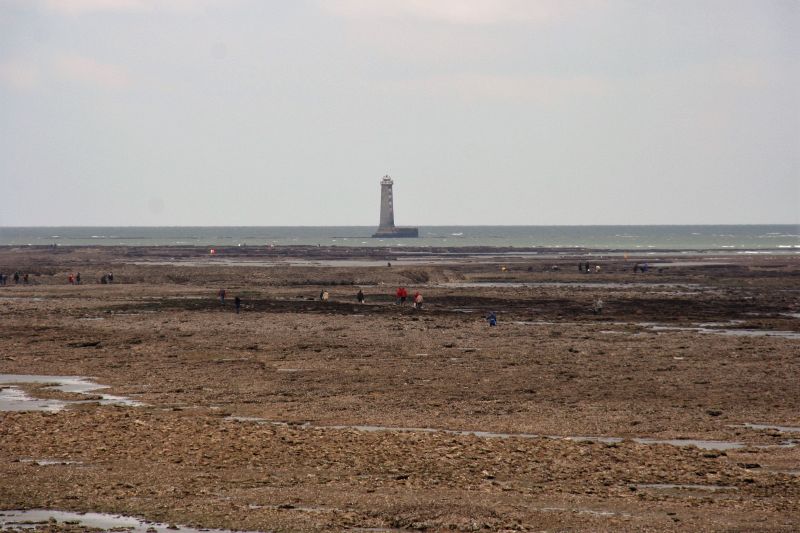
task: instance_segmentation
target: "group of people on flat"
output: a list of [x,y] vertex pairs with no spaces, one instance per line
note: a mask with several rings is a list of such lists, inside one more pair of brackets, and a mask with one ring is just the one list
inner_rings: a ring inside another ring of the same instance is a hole
[[[404,305],[408,298],[408,290],[404,287],[398,287],[395,294],[396,298],[395,303],[397,305]],[[424,300],[422,294],[418,291],[416,291],[412,298],[412,307],[415,309],[422,309]],[[364,304],[366,300],[363,290],[360,289],[356,295],[356,299],[360,304]],[[323,289],[320,291],[319,298],[320,301],[328,301],[330,296],[327,290]]]
[[[22,275],[19,271],[15,271],[11,277],[15,285],[21,282],[25,284],[29,284],[29,275],[26,273]],[[9,276],[5,274],[0,272],[0,285],[7,285]]]
[[[578,264],[578,271],[580,272],[584,272],[588,273],[592,272],[592,268],[589,262],[584,263],[580,262]],[[594,270],[597,273],[599,273],[601,269],[600,265],[595,265]]]
[[[222,288],[218,290],[218,296],[221,304],[225,304],[227,294],[226,289]],[[238,315],[240,312],[242,303],[241,299],[238,295],[234,299],[234,303],[235,311]]]
[[[16,270],[11,277],[15,285],[21,283],[25,284],[29,284],[30,280],[28,273],[23,274]],[[69,273],[67,277],[67,282],[71,285],[80,285],[82,281],[80,272],[74,273],[76,274]],[[111,284],[114,280],[114,275],[111,271],[102,275],[99,281],[102,284]],[[1,272],[0,273],[0,286],[9,284],[9,276]]]
[[[396,295],[396,305],[404,305],[408,297],[408,292],[406,288],[401,286],[397,288]],[[423,298],[420,292],[416,291],[412,299],[412,307],[415,309],[422,309],[423,305]]]
[[[82,278],[80,272],[73,274],[68,274],[67,280],[70,285],[80,285],[82,282]],[[113,283],[114,275],[111,271],[102,275],[99,281],[102,284],[108,284]]]
[[[601,268],[599,264],[595,264],[593,269],[589,262],[584,263],[579,261],[578,266],[578,271],[584,273],[589,273],[593,271],[596,273],[600,272]],[[636,263],[633,268],[634,273],[640,272],[645,273],[648,271],[649,267],[648,263]],[[552,270],[558,270],[558,266],[554,266]]]

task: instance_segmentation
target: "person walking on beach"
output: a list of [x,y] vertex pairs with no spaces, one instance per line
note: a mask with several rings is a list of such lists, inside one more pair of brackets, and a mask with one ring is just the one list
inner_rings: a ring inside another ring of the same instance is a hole
[[329,299],[329,295],[328,291],[324,290],[322,290],[320,294],[320,300],[324,302],[327,302]]
[[223,305],[225,302],[225,300],[226,292],[224,288],[220,288],[218,292],[218,296],[220,300],[220,301]]
[[24,284],[28,284],[29,282],[29,274],[27,273],[26,272],[23,276],[23,282]]
[[417,291],[414,296],[413,299],[413,307],[416,309],[421,310],[423,306],[423,298],[420,292]]
[[76,284],[80,285],[81,283],[81,276],[79,271],[76,275],[75,282],[76,280]]
[[604,303],[602,299],[598,299],[594,304],[593,310],[594,314],[601,314],[604,306]]
[[241,300],[239,296],[236,296],[234,300],[235,310],[236,314],[238,314],[240,313],[241,305]]
[[15,284],[18,284],[20,279],[20,275],[18,271],[15,271],[13,275],[13,279]]
[[363,290],[359,289],[359,290],[356,296],[357,296],[357,301],[361,304],[363,304],[365,301],[365,296],[363,292]]
[[69,274],[68,279],[69,284],[73,285],[75,281],[74,278],[75,277],[71,274]]
[[495,312],[491,311],[487,316],[487,321],[490,327],[495,327],[497,324],[497,317]]

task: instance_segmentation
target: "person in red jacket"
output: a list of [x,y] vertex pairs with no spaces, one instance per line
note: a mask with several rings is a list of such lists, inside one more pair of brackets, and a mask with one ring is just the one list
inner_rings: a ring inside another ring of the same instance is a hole
[[397,302],[397,303],[401,305],[404,304],[407,298],[408,294],[407,290],[403,287],[399,287],[396,292]]

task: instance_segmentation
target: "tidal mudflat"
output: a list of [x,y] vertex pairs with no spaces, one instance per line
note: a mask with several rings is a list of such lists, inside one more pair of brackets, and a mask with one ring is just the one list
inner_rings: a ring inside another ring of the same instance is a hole
[[[0,286],[0,507],[15,518],[23,509],[120,515],[118,527],[185,523],[185,527],[256,531],[428,530],[487,531],[583,530],[588,531],[794,531],[800,521],[800,393],[800,256],[681,257],[682,262],[634,274],[635,258],[591,256],[600,272],[578,273],[579,255],[522,256],[479,261],[443,255],[430,262],[405,264],[385,250],[326,248],[218,250],[222,262],[200,248],[148,248],[0,248],[0,272],[29,271],[31,284]],[[394,304],[394,290],[400,285],[425,296],[424,310]],[[75,514],[56,515],[64,520],[29,525],[52,531],[76,531]],[[67,285],[68,274],[81,271],[83,285]],[[496,311],[499,326],[489,327],[483,315]],[[96,283],[108,271],[114,272],[113,284]],[[1,521],[3,530],[20,527],[15,520]],[[242,312],[235,314],[233,297],[242,298]],[[102,520],[84,527],[112,528]],[[367,303],[355,301],[360,287]]]

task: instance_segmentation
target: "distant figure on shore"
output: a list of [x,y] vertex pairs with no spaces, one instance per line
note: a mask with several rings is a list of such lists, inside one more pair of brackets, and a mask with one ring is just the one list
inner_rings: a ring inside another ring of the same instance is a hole
[[108,282],[111,283],[113,282],[114,278],[114,276],[112,272],[109,272],[108,275]]
[[81,283],[81,276],[79,271],[76,275],[75,282],[76,280],[76,284],[80,285]]
[[387,267],[391,267],[391,265],[392,267],[391,262],[387,262]]
[[599,273],[601,269],[600,265],[596,265],[595,268],[595,272],[598,273]]
[[413,300],[413,308],[416,309],[422,309],[423,305],[423,298],[420,292],[417,291],[414,295]]
[[399,305],[403,305],[405,302],[407,298],[408,294],[407,290],[403,287],[398,287],[398,288],[396,292],[397,302]]
[[359,290],[356,296],[357,296],[357,301],[361,304],[363,304],[365,301],[365,296],[362,290],[360,288]]
[[0,274],[0,285],[5,285],[5,276],[1,271]]
[[241,305],[241,300],[239,296],[236,296],[234,300],[235,310],[236,314],[238,314],[240,313]]
[[493,327],[497,325],[497,317],[495,312],[491,311],[487,316],[486,318],[488,323],[490,327]]
[[20,279],[20,275],[18,271],[15,271],[13,275],[13,279],[15,284],[18,284]]
[[23,276],[23,282],[24,284],[28,284],[29,282],[29,274],[27,273],[26,272]]
[[583,272],[583,264],[584,263],[580,262],[578,264],[578,270],[579,272]]
[[218,292],[218,296],[220,300],[220,301],[223,305],[225,302],[226,291],[224,288],[220,288]]
[[73,285],[75,282],[74,276],[71,274],[69,274],[68,279],[69,284]]
[[320,300],[326,302],[329,300],[329,292],[325,290],[323,290],[320,295]]
[[594,314],[601,314],[604,306],[604,303],[602,299],[598,299],[594,304],[593,309]]

